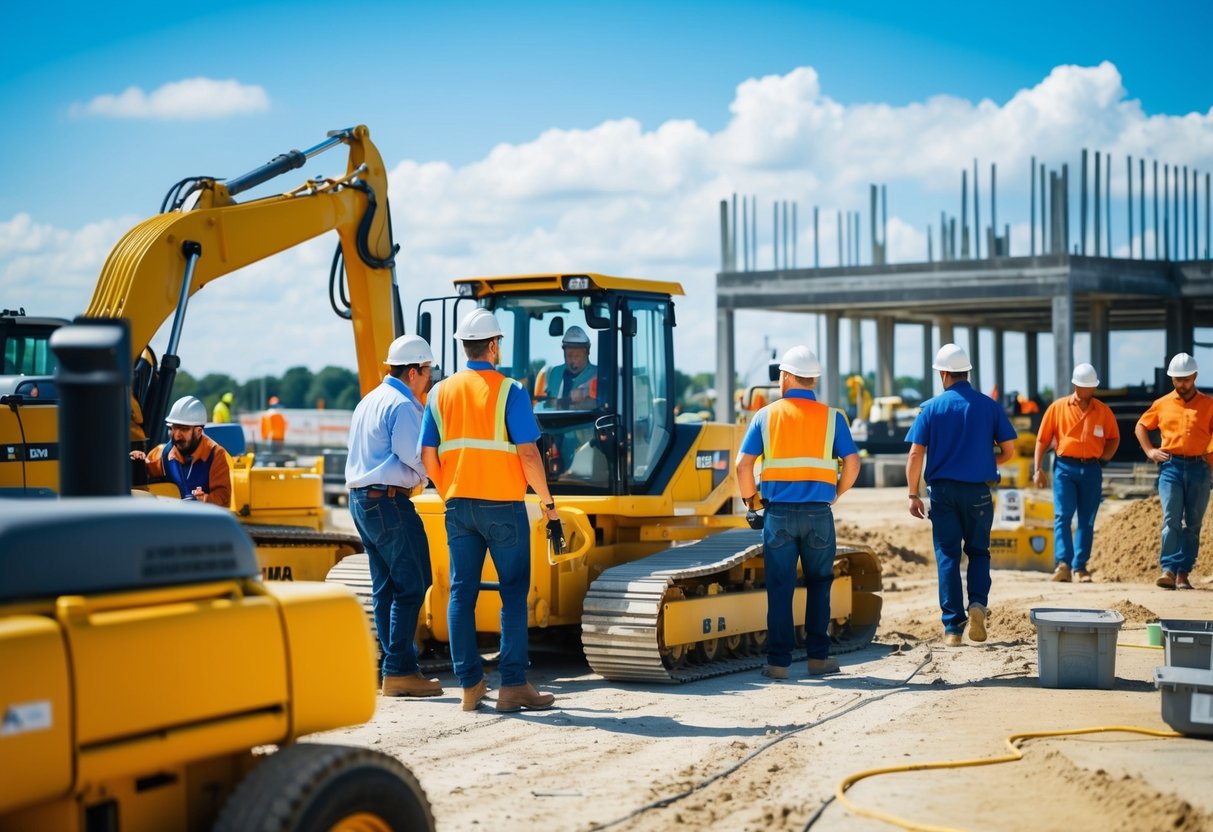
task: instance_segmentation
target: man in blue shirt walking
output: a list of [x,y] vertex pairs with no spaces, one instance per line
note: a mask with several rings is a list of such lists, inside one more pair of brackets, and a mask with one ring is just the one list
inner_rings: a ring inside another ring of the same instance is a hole
[[389,371],[382,383],[359,402],[352,416],[349,438],[349,453],[345,469],[351,515],[369,557],[374,618],[382,654],[382,693],[386,696],[432,697],[444,693],[439,682],[421,675],[414,639],[425,592],[432,583],[428,541],[424,527],[410,499],[411,492],[428,479],[418,451],[424,396],[431,382],[433,358],[428,344],[417,335],[404,335],[391,343],[385,363]]
[[[924,403],[905,440],[911,444],[906,470],[909,487],[909,509],[911,516],[931,519],[936,559],[945,646],[960,646],[967,622],[971,641],[985,642],[989,591],[991,586],[989,545],[993,514],[990,486],[999,479],[997,467],[1013,457],[1016,432],[999,403],[973,389],[967,378],[972,365],[965,351],[953,343],[940,348],[932,367],[939,372],[944,392]],[[925,460],[930,507],[928,514],[917,491]],[[961,553],[968,555],[967,586],[969,603],[966,614],[960,570]],[[997,458],[992,448],[999,446]]]

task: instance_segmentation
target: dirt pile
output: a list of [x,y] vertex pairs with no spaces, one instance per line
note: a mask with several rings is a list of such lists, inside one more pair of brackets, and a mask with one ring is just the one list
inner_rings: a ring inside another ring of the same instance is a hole
[[[1097,521],[1091,567],[1099,580],[1114,582],[1152,582],[1159,570],[1159,552],[1161,540],[1162,512],[1160,500],[1156,495],[1129,505],[1107,517],[1106,521]],[[1200,552],[1194,574],[1208,574],[1213,563],[1213,519],[1207,511],[1200,538]]]
[[840,544],[864,545],[872,549],[880,559],[885,577],[894,577],[914,575],[930,575],[934,573],[933,548],[930,525],[923,523],[920,528],[911,529],[900,526],[887,526],[876,528],[865,528],[846,521],[838,521],[836,525],[836,538]]

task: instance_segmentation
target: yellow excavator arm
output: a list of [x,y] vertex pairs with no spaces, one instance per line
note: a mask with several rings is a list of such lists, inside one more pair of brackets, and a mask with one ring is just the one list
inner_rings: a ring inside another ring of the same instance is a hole
[[[167,319],[174,317],[167,354],[175,354],[187,300],[211,281],[332,230],[338,231],[348,283],[349,315],[353,325],[360,384],[363,395],[380,382],[383,358],[401,323],[394,283],[394,253],[387,200],[387,177],[384,163],[365,125],[330,133],[326,141],[306,151],[292,151],[245,175],[225,182],[212,179],[196,179],[199,196],[193,207],[170,210],[136,225],[115,245],[104,266],[84,317],[129,319],[131,328],[132,364]],[[315,179],[288,193],[237,204],[233,196],[303,164],[308,158],[342,143],[349,147],[347,173],[338,179]]]

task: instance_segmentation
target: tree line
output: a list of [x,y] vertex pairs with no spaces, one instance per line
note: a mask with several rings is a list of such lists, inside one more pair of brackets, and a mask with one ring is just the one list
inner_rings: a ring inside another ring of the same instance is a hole
[[329,366],[316,373],[303,366],[288,369],[280,376],[259,376],[240,383],[227,374],[211,373],[197,379],[184,370],[178,373],[174,382],[173,399],[189,395],[199,398],[210,411],[225,392],[231,392],[233,396],[233,413],[262,411],[266,408],[270,397],[277,396],[283,408],[352,410],[361,398],[357,374],[346,368]]

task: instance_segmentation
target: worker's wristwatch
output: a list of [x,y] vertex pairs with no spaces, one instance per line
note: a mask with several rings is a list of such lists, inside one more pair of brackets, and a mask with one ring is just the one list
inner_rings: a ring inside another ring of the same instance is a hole
[[919,498],[921,496],[917,493],[913,493],[913,492],[908,494],[908,497],[911,499]]
[[556,507],[554,501],[546,503],[542,504],[544,509],[548,511],[554,511]]

